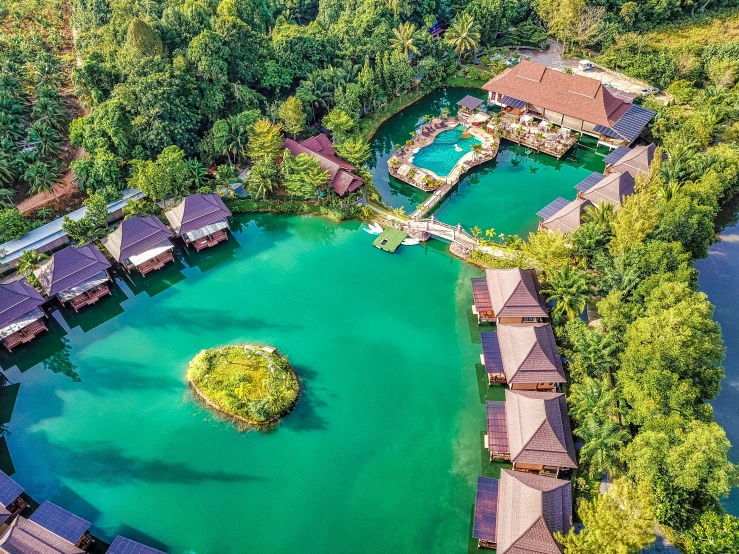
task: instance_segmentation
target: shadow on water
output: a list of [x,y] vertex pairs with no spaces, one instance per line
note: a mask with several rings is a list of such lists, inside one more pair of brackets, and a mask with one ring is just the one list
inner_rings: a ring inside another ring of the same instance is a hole
[[135,270],[129,273],[124,270],[120,269],[116,272],[117,282],[123,282],[135,297],[144,291],[149,297],[153,297],[161,293],[185,279],[184,271],[186,267],[183,261],[183,255],[180,248],[174,248],[174,262],[169,263],[159,270],[149,273],[145,277]]
[[229,261],[236,259],[235,251],[241,246],[238,241],[233,235],[229,233],[229,239],[212,247],[204,249],[198,252],[192,247],[182,247],[182,261],[191,268],[197,267],[203,273],[210,271],[219,266]]
[[121,378],[120,359],[109,359],[101,357],[92,357],[86,360],[85,365],[89,372],[94,374],[94,379],[86,380],[86,390],[96,394],[102,394],[108,392],[135,391],[172,391],[181,389],[183,385],[179,380],[164,376],[152,374],[149,366],[128,360],[125,363],[127,373],[132,376],[128,378]]
[[[176,306],[158,305],[157,309],[148,314],[147,325],[163,328],[189,329],[192,333],[197,334],[203,330],[210,331],[219,331],[224,329],[224,312],[218,309],[190,307],[185,311]],[[241,317],[228,313],[228,324],[229,328],[239,329],[245,336],[247,331],[264,329],[293,330],[304,328],[305,326],[292,323],[288,325],[270,322],[264,319],[256,317]]]
[[69,339],[66,337],[62,337],[62,347],[48,357],[43,361],[44,369],[67,376],[74,382],[80,382],[81,378],[77,371],[77,366],[71,360],[71,348]]
[[263,478],[243,473],[235,473],[223,471],[210,471],[192,467],[185,463],[160,459],[145,459],[128,454],[121,448],[111,442],[99,440],[81,440],[66,444],[50,444],[45,435],[36,437],[35,447],[46,453],[52,463],[56,457],[56,477],[103,486],[123,486],[135,481],[176,484],[196,485],[211,481],[227,483],[250,481],[263,481]]
[[104,297],[94,304],[90,306],[82,307],[78,313],[74,309],[67,307],[61,307],[58,311],[58,313],[70,328],[78,327],[85,333],[90,331],[123,313],[124,311],[122,304],[128,298],[120,287],[114,283],[109,286],[111,294]]
[[295,431],[319,431],[328,429],[328,421],[318,413],[328,405],[325,398],[333,395],[325,389],[317,389],[314,384],[316,380],[317,373],[305,366],[293,366],[302,381],[301,395],[295,408],[282,422],[285,427]]

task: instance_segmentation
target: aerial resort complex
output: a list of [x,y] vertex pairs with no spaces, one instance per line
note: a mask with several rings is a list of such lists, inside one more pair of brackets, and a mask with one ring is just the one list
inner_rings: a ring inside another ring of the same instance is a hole
[[322,2],[6,0],[0,15],[0,554],[204,554],[285,553],[586,554],[739,554],[739,472],[736,386],[739,369],[736,285],[739,224],[739,0],[707,4],[531,2]]

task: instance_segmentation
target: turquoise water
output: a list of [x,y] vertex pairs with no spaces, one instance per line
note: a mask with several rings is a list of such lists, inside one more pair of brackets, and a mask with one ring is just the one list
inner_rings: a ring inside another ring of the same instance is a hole
[[[494,228],[497,233],[526,235],[538,226],[537,212],[559,196],[574,200],[576,194],[575,185],[593,171],[600,172],[604,169],[603,157],[607,152],[606,148],[595,149],[594,141],[585,138],[585,144],[579,144],[559,160],[545,154],[538,154],[503,139],[497,159],[476,167],[466,174],[453,192],[437,209],[434,215],[446,223],[455,225],[460,223],[468,229],[476,225],[483,229]],[[465,88],[451,88],[434,91],[381,125],[371,142],[374,155],[370,162],[374,182],[387,206],[405,208],[406,213],[412,212],[415,206],[429,195],[388,175],[387,161],[394,150],[392,145],[404,143],[410,138],[408,133],[417,129],[425,123],[424,115],[437,116],[444,107],[456,114],[456,102],[468,94],[484,99],[484,91]],[[453,165],[459,157],[452,157],[445,163]],[[421,165],[418,157],[425,148],[413,160]]]
[[[339,224],[313,217],[261,215],[236,218],[235,237],[211,250],[179,252],[176,264],[143,278],[117,274],[113,296],[78,314],[65,310],[54,314],[50,333],[10,355],[2,353],[0,361],[17,394],[7,442],[16,478],[36,500],[51,500],[92,521],[94,534],[110,541],[118,532],[177,554],[265,552],[467,552],[476,476],[492,470],[481,450],[486,416],[477,382],[481,377],[479,331],[471,314],[470,278],[478,271],[446,254],[447,244],[402,248],[393,256],[371,247],[372,237],[360,230],[358,221]],[[202,348],[243,341],[272,344],[287,354],[304,381],[304,393],[294,411],[273,431],[240,433],[195,403],[185,383],[186,364]]]
[[414,165],[431,170],[439,176],[443,177],[449,174],[461,157],[470,152],[473,144],[480,144],[479,140],[474,137],[463,138],[464,127],[460,125],[456,128],[444,131],[438,134],[430,145],[422,148],[413,157]]

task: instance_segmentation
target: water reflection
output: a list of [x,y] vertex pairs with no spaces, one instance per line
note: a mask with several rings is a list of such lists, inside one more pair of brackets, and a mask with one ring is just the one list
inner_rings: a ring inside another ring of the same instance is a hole
[[8,352],[4,349],[0,350],[0,368],[7,371],[15,367],[22,373],[33,367],[41,363],[63,349],[68,342],[65,343],[67,332],[54,318],[50,316],[47,321],[47,325],[48,331],[39,335],[31,342],[13,350],[12,352]]

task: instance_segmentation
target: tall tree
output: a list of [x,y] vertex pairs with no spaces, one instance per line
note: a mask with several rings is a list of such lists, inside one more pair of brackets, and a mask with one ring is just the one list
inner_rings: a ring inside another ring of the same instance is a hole
[[278,107],[278,115],[282,123],[283,129],[288,133],[292,134],[294,139],[298,133],[302,131],[305,125],[306,115],[303,109],[302,102],[294,96],[290,96]]
[[547,278],[547,286],[542,292],[548,295],[549,299],[556,302],[554,313],[565,315],[570,320],[574,320],[586,309],[587,295],[592,292],[587,273],[580,269],[566,266],[562,269],[550,272]]
[[408,22],[404,22],[399,25],[397,29],[393,29],[393,36],[390,40],[390,46],[403,52],[404,56],[408,58],[411,52],[415,54],[419,54],[420,50],[418,46],[420,42],[421,36],[416,26],[412,23]]
[[445,41],[452,46],[454,50],[458,55],[458,62],[461,63],[462,56],[477,49],[479,45],[480,35],[480,31],[473,17],[467,13],[460,13],[454,20],[445,35]]

